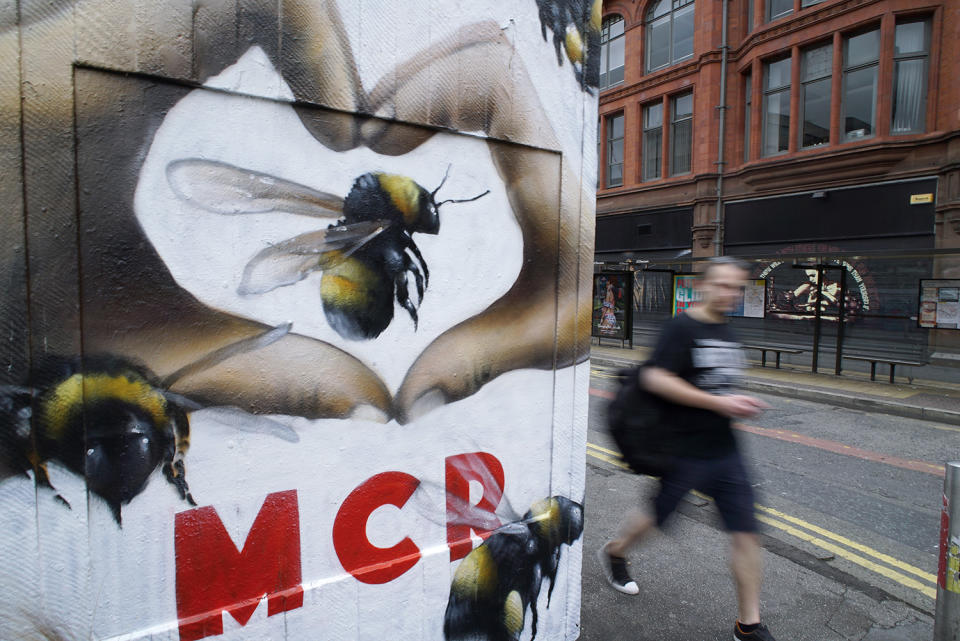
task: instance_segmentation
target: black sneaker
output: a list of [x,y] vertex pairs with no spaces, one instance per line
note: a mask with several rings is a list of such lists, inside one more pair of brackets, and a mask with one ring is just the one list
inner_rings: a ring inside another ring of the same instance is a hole
[[734,635],[734,641],[776,641],[765,625],[761,624],[749,632],[745,632],[741,629],[741,625],[738,620],[735,624]]
[[639,588],[635,581],[633,581],[626,569],[626,562],[625,558],[613,556],[607,553],[603,547],[597,551],[597,555],[606,577],[608,581],[614,589],[626,594],[635,595],[639,593]]

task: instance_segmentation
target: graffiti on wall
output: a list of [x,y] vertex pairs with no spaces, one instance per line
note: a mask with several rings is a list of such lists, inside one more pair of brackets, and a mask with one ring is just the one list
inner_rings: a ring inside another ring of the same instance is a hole
[[[123,23],[118,3],[85,3],[80,12],[25,13],[18,26],[0,25],[0,47],[22,47],[23,59],[59,55],[40,46],[44,38],[76,33],[80,62],[64,57],[70,89],[48,100],[66,100],[61,120],[25,129],[23,156],[47,144],[48,185],[26,180],[27,203],[49,201],[53,208],[25,206],[20,231],[30,257],[8,236],[1,247],[10,274],[24,274],[3,313],[3,327],[27,325],[24,342],[5,344],[0,394],[0,517],[10,535],[0,545],[0,559],[14,570],[1,577],[0,638],[304,638],[322,624],[329,638],[561,639],[576,636],[580,557],[583,417],[557,414],[553,398],[585,390],[590,314],[591,167],[579,161],[594,106],[600,2],[530,2],[501,17],[480,5],[446,7],[447,19],[409,3],[317,3],[283,0],[277,9],[213,16],[202,10],[178,17],[193,23],[193,63],[178,66],[176,38],[147,48],[166,52],[146,74],[111,58],[125,48],[84,25]],[[398,36],[388,52],[368,35],[376,24],[420,34],[428,24],[447,26],[425,40]],[[176,6],[136,30],[146,42],[178,19]],[[70,141],[69,164],[56,165],[63,138]],[[42,233],[56,222],[75,226],[71,233]],[[75,193],[75,203],[47,195]],[[521,517],[509,505],[531,505]]]
[[[825,321],[838,320],[841,306],[846,320],[850,321],[876,307],[876,288],[871,271],[863,260],[832,260],[818,272],[816,260],[802,258],[798,260],[776,260],[760,267],[757,278],[767,280],[767,292],[766,314],[772,317],[794,320],[813,319],[819,314]],[[840,253],[839,249],[830,246],[805,244],[787,247],[779,252],[786,256],[802,256],[802,252],[821,253]],[[841,272],[845,272],[845,283],[841,283]]]

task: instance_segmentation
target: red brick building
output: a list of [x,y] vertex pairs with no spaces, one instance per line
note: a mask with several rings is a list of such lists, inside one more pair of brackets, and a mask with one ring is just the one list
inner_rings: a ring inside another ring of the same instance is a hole
[[[911,342],[931,352],[959,343],[960,332],[918,327],[923,279],[960,278],[960,260],[950,249],[960,249],[960,3],[956,0],[607,0],[604,4],[603,54],[601,76],[597,210],[597,262],[611,264],[670,264],[680,272],[682,259],[728,252],[754,260],[758,277],[768,275],[764,266],[803,256],[805,260],[849,265],[851,291],[862,291],[850,312],[887,318],[873,329],[909,335]],[[943,327],[950,325],[953,305],[944,306]],[[768,312],[778,304],[768,282]]]

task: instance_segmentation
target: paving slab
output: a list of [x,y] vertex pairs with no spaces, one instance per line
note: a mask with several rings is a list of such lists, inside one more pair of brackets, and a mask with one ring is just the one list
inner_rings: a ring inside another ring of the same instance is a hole
[[[642,503],[655,486],[654,480],[612,470],[588,463],[583,571],[582,641],[730,641],[736,613],[735,593],[728,568],[728,536],[715,526],[712,513],[690,502],[682,506],[664,533],[655,534],[630,555],[630,570],[640,586],[640,595],[630,596],[614,591],[606,582],[595,553],[614,534],[622,514]],[[879,593],[870,594],[823,575],[770,550],[764,550],[765,575],[762,602],[763,618],[779,641],[931,641],[934,622],[929,615]]]
[[[951,424],[960,426],[960,385],[951,382],[916,379],[912,382],[891,384],[884,377],[872,382],[866,374],[855,372],[845,373],[841,376],[824,372],[816,373],[793,367],[761,367],[758,361],[749,361],[751,366],[745,375],[744,388],[750,391],[830,404],[835,406]],[[647,358],[649,351],[647,347],[623,348],[593,345],[591,355],[591,363],[612,367],[623,367],[642,362]]]

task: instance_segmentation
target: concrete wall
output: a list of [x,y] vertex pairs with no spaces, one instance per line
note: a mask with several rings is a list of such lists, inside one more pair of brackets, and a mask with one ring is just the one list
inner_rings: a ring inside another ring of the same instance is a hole
[[530,639],[574,639],[578,634],[596,144],[594,78],[599,2],[459,2],[280,0],[0,2],[0,288],[0,565],[0,639]]

